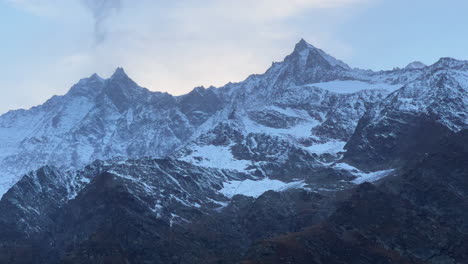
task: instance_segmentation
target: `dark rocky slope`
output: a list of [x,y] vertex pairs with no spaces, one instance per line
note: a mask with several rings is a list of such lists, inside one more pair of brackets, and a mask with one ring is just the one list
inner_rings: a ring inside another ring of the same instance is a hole
[[250,250],[245,263],[464,263],[468,258],[468,141],[468,131],[464,130],[439,142],[435,152],[416,157],[396,176],[386,179],[377,186],[367,183],[362,184],[357,187],[350,198],[341,204],[333,215],[320,224],[308,228],[303,231],[260,242]]
[[[244,263],[460,263],[467,259],[468,220],[468,131],[464,130],[438,142],[432,153],[415,156],[397,173],[382,180],[376,185],[365,183],[346,191],[319,194],[302,190],[291,190],[279,193],[270,191],[257,198],[235,196],[225,208],[215,209],[187,207],[180,203],[167,203],[164,209],[187,220],[177,221],[170,217],[159,217],[147,205],[144,194],[138,192],[134,185],[115,173],[93,171],[97,173],[88,185],[79,191],[76,197],[55,210],[52,202],[40,210],[50,217],[50,222],[38,227],[36,234],[21,232],[20,226],[3,231],[0,259],[9,263],[238,263],[244,259]],[[162,160],[156,162],[157,166],[177,171],[177,166],[189,166],[182,164],[167,163]],[[49,168],[37,173],[43,178],[56,172]],[[198,170],[190,166],[183,169],[194,174]],[[124,164],[120,170],[133,168],[131,164]],[[213,176],[213,171],[203,171]],[[145,161],[146,166],[152,162]]]

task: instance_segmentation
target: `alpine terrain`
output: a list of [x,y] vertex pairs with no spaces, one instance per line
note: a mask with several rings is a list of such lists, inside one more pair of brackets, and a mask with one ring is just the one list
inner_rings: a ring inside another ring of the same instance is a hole
[[119,67],[110,78],[105,79],[95,74],[78,82],[64,96],[54,96],[43,104],[27,110],[10,111],[0,117],[0,263],[132,263],[364,263],[468,263],[468,62],[445,57],[430,66],[415,61],[404,68],[378,72],[354,68],[302,40],[283,61],[274,63],[265,73],[251,76],[239,83],[230,83],[222,87],[198,87],[182,97],[151,91],[138,85]]

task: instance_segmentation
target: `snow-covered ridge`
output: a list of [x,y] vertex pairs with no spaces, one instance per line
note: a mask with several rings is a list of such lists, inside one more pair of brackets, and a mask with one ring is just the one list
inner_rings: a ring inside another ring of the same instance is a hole
[[339,80],[335,81],[310,84],[310,86],[318,87],[319,88],[324,89],[331,92],[343,94],[349,94],[358,92],[364,90],[385,90],[389,92],[392,92],[401,88],[403,86],[400,84],[378,83],[371,83],[362,81],[354,80],[348,80],[344,81]]
[[[65,96],[55,96],[42,105],[26,110],[12,111],[0,116],[0,196],[23,176],[21,175],[45,165],[52,165],[66,169],[77,170],[98,159],[105,160],[116,158],[163,157],[172,156],[202,166],[264,174],[266,167],[271,168],[274,157],[281,163],[308,159],[310,168],[316,166],[315,159],[339,158],[345,144],[351,136],[363,114],[368,113],[376,123],[389,108],[400,111],[421,112],[437,115],[441,123],[453,130],[463,129],[468,123],[467,110],[468,62],[445,58],[430,66],[413,64],[411,68],[380,72],[355,69],[302,40],[285,60],[275,64],[263,74],[253,75],[242,82],[229,84],[220,88],[197,88],[189,94],[175,97],[166,93],[152,92],[139,86],[126,75],[123,69],[118,68],[111,78],[104,79],[96,75],[80,80]],[[209,141],[200,139],[210,133],[215,136]],[[219,130],[212,131],[221,124],[227,124]],[[448,103],[440,102],[439,98],[446,98]]]
[[299,52],[302,58],[303,62],[307,61],[309,55],[311,55],[311,52],[319,54],[323,59],[333,67],[339,66],[343,69],[345,69],[349,70],[350,68],[346,63],[331,56],[322,50],[317,48],[311,44],[306,42],[304,39],[300,39],[302,40],[296,45],[295,50]]
[[242,195],[256,198],[266,192],[271,190],[279,192],[284,191],[289,189],[293,189],[304,188],[305,185],[303,181],[298,181],[287,183],[281,181],[265,178],[260,180],[251,180],[249,179],[241,181],[231,181],[223,183],[223,188],[219,192],[225,196],[231,198],[236,195]]

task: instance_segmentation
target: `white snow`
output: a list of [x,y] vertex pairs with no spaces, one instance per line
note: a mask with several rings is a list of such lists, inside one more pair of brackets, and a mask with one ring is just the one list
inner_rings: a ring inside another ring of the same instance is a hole
[[252,163],[247,160],[239,160],[234,158],[230,150],[230,146],[198,145],[193,145],[192,151],[193,151],[190,155],[180,158],[181,160],[197,165],[207,167],[223,169],[241,171],[245,171],[246,167]]
[[352,172],[360,172],[360,170],[355,167],[352,166],[346,163],[337,163],[333,166],[336,168],[349,171]]
[[296,189],[303,188],[305,185],[304,181],[297,181],[289,183],[282,182],[282,181],[265,178],[261,180],[256,181],[248,179],[241,181],[231,181],[223,183],[223,188],[219,192],[225,196],[231,198],[236,195],[242,195],[256,198],[268,191],[271,190],[278,192],[284,191],[290,189]]
[[332,92],[336,93],[345,94],[355,93],[364,90],[368,90],[379,89],[388,90],[389,92],[394,91],[402,87],[402,85],[394,85],[386,83],[372,83],[360,81],[352,80],[347,80],[345,81],[334,81],[326,82],[311,84],[309,86],[317,87]]
[[[308,43],[307,42],[308,49],[307,49],[300,53],[303,58],[305,55],[306,59],[312,49],[319,53],[322,58],[326,60],[331,66],[340,66],[344,68],[345,69],[349,69],[349,66],[342,61],[337,59],[323,51],[324,50],[319,49],[312,45]],[[304,52],[307,51],[306,53]]]
[[[75,170],[97,159],[108,159],[116,157],[138,157],[142,156],[163,157],[194,140],[221,122],[228,121],[227,117],[236,109],[236,120],[228,122],[244,123],[246,133],[263,133],[289,140],[298,146],[301,138],[317,138],[310,130],[320,124],[306,110],[273,106],[278,105],[302,108],[302,104],[311,106],[315,116],[321,116],[324,121],[331,110],[347,118],[340,126],[353,131],[357,121],[367,109],[362,104],[356,108],[339,107],[335,109],[325,109],[330,95],[327,91],[339,94],[348,94],[366,90],[379,90],[379,96],[404,87],[382,101],[380,108],[375,109],[374,123],[386,117],[383,110],[394,106],[396,110],[426,113],[430,111],[438,115],[440,122],[455,131],[466,128],[468,121],[468,95],[468,74],[465,67],[466,62],[444,59],[438,64],[447,68],[428,78],[421,78],[427,70],[374,72],[355,69],[346,72],[341,78],[355,78],[360,80],[340,80],[310,84],[298,87],[281,87],[277,91],[271,84],[276,82],[284,63],[275,64],[266,74],[250,77],[244,82],[214,90],[225,102],[223,109],[215,113],[200,127],[193,126],[180,110],[163,110],[156,107],[144,107],[150,98],[143,97],[141,104],[132,105],[126,114],[122,114],[108,97],[100,98],[99,104],[88,96],[64,96],[54,97],[43,105],[26,110],[14,111],[0,116],[0,197],[27,172],[48,164]],[[197,165],[232,170],[245,171],[252,161],[234,159],[229,146],[194,146],[193,153],[181,159]],[[248,111],[270,110],[301,120],[293,127],[282,130],[261,125],[248,118]],[[392,170],[365,173],[344,163],[335,165],[348,170],[359,178],[353,182],[374,181],[387,175]],[[303,148],[310,152],[318,154],[343,152],[344,142],[330,141]],[[447,75],[454,80],[453,86],[449,83],[441,89],[434,89],[432,83],[442,75]],[[320,50],[315,49],[333,66],[349,67]],[[375,101],[364,96],[350,96],[353,101],[343,103],[352,105],[360,100]],[[175,131],[184,131],[191,139],[186,141],[180,140]],[[302,52],[304,63],[314,47],[310,45],[310,49]],[[255,148],[258,143],[250,136],[250,147]],[[411,63],[410,68],[422,67],[420,63]],[[448,104],[437,103],[442,96]],[[168,176],[167,180],[179,184],[176,180]],[[200,111],[194,111],[200,115],[211,115]],[[94,87],[84,87],[87,91]],[[398,82],[402,84],[391,85]]]
[[347,143],[343,141],[330,141],[328,142],[318,144],[314,144],[308,147],[305,147],[305,149],[312,153],[319,154],[317,155],[326,154],[336,155],[341,152],[344,152],[344,147]]
[[389,170],[385,170],[368,173],[361,173],[360,177],[359,177],[352,181],[352,182],[356,184],[360,184],[366,182],[374,182],[379,180],[387,176],[392,172],[395,170],[391,169]]
[[330,65],[335,66],[340,66],[344,68],[345,69],[349,69],[349,66],[347,64],[340,60],[338,60],[335,58],[326,53],[322,50],[321,49],[317,49],[322,56]]
[[[172,227],[174,223],[179,223],[184,222],[188,223],[191,222],[186,219],[178,215],[171,213],[170,216],[171,216],[170,219],[170,227]],[[179,221],[175,220],[178,219],[179,219]]]
[[366,173],[361,171],[358,169],[348,164],[344,163],[338,163],[333,166],[336,168],[346,170],[350,172],[352,174],[357,177],[357,178],[352,181],[352,182],[356,184],[360,184],[366,182],[374,182],[379,180],[391,174],[394,170],[395,169],[384,170]]
[[309,49],[305,49],[300,52],[300,60],[301,65],[305,65],[307,61],[308,57],[310,53],[310,50]]

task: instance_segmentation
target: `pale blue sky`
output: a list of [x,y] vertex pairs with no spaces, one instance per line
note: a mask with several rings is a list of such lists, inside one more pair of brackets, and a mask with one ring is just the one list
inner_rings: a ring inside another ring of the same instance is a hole
[[295,43],[303,38],[354,67],[369,68],[376,70],[403,67],[415,59],[430,65],[439,58],[448,56],[468,60],[468,15],[468,1],[462,0],[269,0],[181,0],[177,1],[159,0],[0,0],[0,113],[17,108],[27,108],[40,103],[55,94],[63,94],[79,79],[96,72],[104,77],[109,76],[116,67],[121,66],[140,84],[152,90],[165,91],[174,94],[184,94],[199,85],[211,85],[220,86],[230,81],[240,81],[253,73],[262,73],[270,66],[272,61],[279,61],[292,50]]

